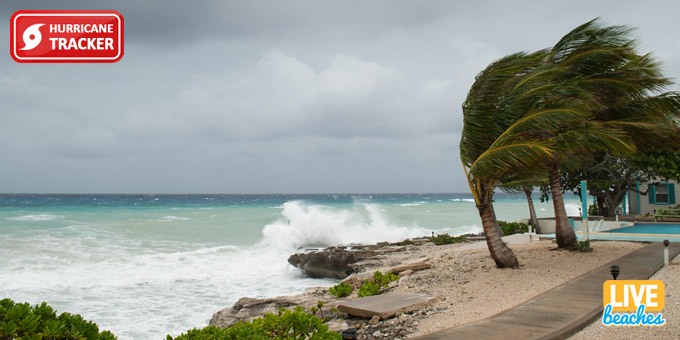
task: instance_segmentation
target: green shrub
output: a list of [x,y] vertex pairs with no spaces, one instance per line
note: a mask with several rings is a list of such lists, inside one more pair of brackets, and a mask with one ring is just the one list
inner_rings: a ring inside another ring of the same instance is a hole
[[574,246],[574,250],[581,252],[592,252],[593,250],[590,245],[590,241],[588,240],[584,241],[580,241],[575,243]]
[[451,236],[448,234],[439,234],[430,238],[430,241],[434,243],[436,245],[444,245],[458,243],[465,242],[467,238],[466,236],[459,236],[455,237]]
[[65,340],[79,339],[94,340],[114,340],[118,338],[108,331],[100,332],[98,327],[95,323],[84,320],[79,314],[73,315],[65,312],[57,316],[56,311],[45,303],[32,307],[27,303],[16,304],[12,299],[2,299],[0,303],[0,340],[26,339]]
[[343,282],[339,284],[334,286],[329,289],[329,293],[339,298],[347,296],[353,293],[353,289],[352,285]]
[[317,302],[317,306],[310,308],[310,313],[316,317],[320,318],[322,320],[323,324],[333,318],[342,318],[346,315],[338,311],[336,307],[331,307],[330,312],[324,312],[323,305],[324,307],[324,302],[320,300]]
[[385,287],[391,282],[395,281],[399,279],[399,276],[393,273],[383,274],[379,271],[375,271],[373,278],[373,282],[375,282],[384,287]]
[[359,289],[357,293],[358,297],[362,297],[376,295],[380,293],[380,289],[388,286],[390,282],[398,280],[399,276],[391,273],[383,275],[380,271],[376,271],[373,276],[372,280],[365,280],[361,287]]
[[363,284],[359,288],[357,293],[358,297],[363,297],[375,295],[379,294],[380,289],[380,285],[376,283],[369,280],[364,280]]
[[499,220],[499,225],[506,236],[509,235],[520,233],[524,233],[528,232],[529,229],[528,224],[520,222],[511,222],[507,223],[507,222],[502,225],[501,224]]
[[222,328],[211,326],[201,329],[193,329],[186,332],[175,338],[168,335],[165,340],[235,340],[296,339],[333,340],[342,340],[341,335],[329,330],[322,320],[309,313],[305,312],[303,307],[298,306],[292,311],[281,308],[276,315],[268,313],[262,317],[255,319],[251,322],[240,322],[233,326],[228,328]]
[[588,206],[588,210],[587,212],[589,216],[592,215],[599,215],[599,211],[598,207],[594,204],[592,204]]
[[403,240],[400,244],[400,245],[405,246],[409,245],[413,245],[416,243],[412,240],[410,239],[407,239]]

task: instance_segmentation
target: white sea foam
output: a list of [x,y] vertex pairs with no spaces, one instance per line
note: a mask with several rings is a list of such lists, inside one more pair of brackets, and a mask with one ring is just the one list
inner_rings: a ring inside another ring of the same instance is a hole
[[483,228],[479,225],[466,225],[464,226],[450,227],[433,230],[433,233],[438,234],[448,234],[456,236],[467,234],[477,234],[482,232]]
[[422,202],[410,203],[398,204],[398,205],[403,207],[414,206],[419,206],[423,204],[425,204],[428,202],[420,201]]
[[171,216],[165,216],[160,220],[165,221],[186,221],[191,219],[187,217]]
[[14,217],[10,217],[6,218],[7,220],[16,221],[48,221],[59,220],[64,219],[64,216],[59,215],[47,214],[38,214],[36,215],[26,215]]
[[470,202],[474,203],[475,201],[474,199],[462,198],[464,199],[456,198],[451,200],[454,202]]
[[267,225],[263,230],[264,238],[262,243],[268,245],[292,250],[304,247],[315,246],[324,246],[350,244],[369,244],[384,241],[394,242],[417,236],[421,236],[429,232],[425,229],[414,226],[409,227],[393,225],[388,222],[380,206],[376,204],[362,203],[356,204],[350,209],[333,209],[325,206],[309,204],[299,201],[292,201],[284,204],[282,214],[284,218]]

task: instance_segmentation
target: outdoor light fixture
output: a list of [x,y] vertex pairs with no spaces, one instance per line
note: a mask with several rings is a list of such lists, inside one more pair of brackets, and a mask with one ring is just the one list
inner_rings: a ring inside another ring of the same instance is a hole
[[620,272],[620,267],[617,265],[612,265],[610,269],[611,275],[613,276],[614,280],[616,280]]
[[668,247],[670,242],[668,241],[670,240],[664,240],[663,243],[665,247]]
[[670,240],[664,240],[663,243],[665,247],[664,250],[664,265],[668,265],[669,263],[669,253],[668,246],[670,242],[668,241]]
[[355,328],[350,328],[345,330],[341,333],[343,340],[352,340],[356,339],[358,334]]

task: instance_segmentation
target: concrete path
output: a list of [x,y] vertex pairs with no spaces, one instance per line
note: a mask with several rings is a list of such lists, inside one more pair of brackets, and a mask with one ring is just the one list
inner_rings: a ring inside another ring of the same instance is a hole
[[[566,339],[589,324],[603,313],[602,289],[603,283],[611,278],[610,267],[615,264],[622,268],[618,280],[642,280],[647,279],[663,266],[663,243],[652,243],[562,285],[548,291],[522,304],[488,318],[475,322],[451,328],[427,335],[415,338],[419,340],[450,339]],[[671,243],[669,249],[671,259],[680,253],[680,243]],[[493,291],[488,294],[502,294],[507,292]]]

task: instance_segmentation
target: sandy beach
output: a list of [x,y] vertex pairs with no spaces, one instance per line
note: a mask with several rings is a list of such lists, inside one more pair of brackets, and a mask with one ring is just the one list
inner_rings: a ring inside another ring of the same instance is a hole
[[[592,243],[593,252],[586,253],[558,250],[554,241],[544,240],[525,243],[509,244],[521,264],[519,269],[497,269],[484,243],[478,244],[478,249],[471,249],[471,243],[439,246],[429,243],[419,246],[407,246],[402,251],[388,252],[371,260],[372,264],[358,276],[362,279],[376,270],[386,271],[390,268],[416,259],[428,257],[431,267],[403,277],[389,288],[390,292],[424,293],[435,298],[426,308],[375,323],[369,323],[367,319],[357,318],[345,319],[341,327],[357,327],[360,332],[359,339],[407,339],[486,318],[522,303],[532,298],[644,246],[644,243],[628,242],[598,241]],[[661,331],[649,328],[637,328],[634,333],[625,329],[612,330],[604,327],[597,321],[585,331],[574,336],[575,339],[607,338],[613,339],[632,338],[666,339],[671,334],[677,334],[680,327],[673,320],[673,311],[678,308],[677,303],[672,297],[674,286],[680,283],[674,264],[656,274],[656,278],[666,282],[667,288],[666,310],[669,322]],[[318,296],[313,296],[312,289],[301,295],[308,301],[324,300],[331,307],[340,302],[356,298],[356,291],[352,296],[337,300],[323,289],[316,289]]]

